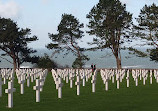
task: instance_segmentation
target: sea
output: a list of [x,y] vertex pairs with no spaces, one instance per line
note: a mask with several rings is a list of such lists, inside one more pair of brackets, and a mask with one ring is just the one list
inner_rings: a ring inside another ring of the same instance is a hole
[[[84,67],[86,68],[90,68],[91,64],[96,64],[96,67],[99,68],[116,68],[116,60],[112,53],[110,49],[103,49],[105,50],[88,51],[84,52],[85,55],[89,55],[87,56],[91,59],[90,60],[86,62]],[[151,61],[149,57],[142,58],[132,54],[131,53],[130,55],[128,50],[122,50],[121,52],[122,64],[122,68],[147,68],[157,69],[158,67],[158,62],[152,61]],[[37,54],[36,52],[35,55],[42,56],[44,55],[44,53],[48,54],[51,58],[53,60],[61,66],[69,66],[71,69],[72,64],[76,57],[71,53],[67,54],[69,55],[64,55],[64,53],[57,54],[53,56],[52,55],[53,51],[52,50],[44,49],[35,49],[37,50]],[[5,60],[1,58],[0,59],[0,68],[12,68],[13,66],[12,64]],[[21,68],[31,68],[35,66],[35,64],[25,63],[24,62],[21,66]],[[138,50],[144,51],[147,49],[145,48],[138,48]],[[5,57],[6,59],[12,61],[12,59],[10,57],[6,56]],[[4,52],[0,51],[0,55],[1,54]]]

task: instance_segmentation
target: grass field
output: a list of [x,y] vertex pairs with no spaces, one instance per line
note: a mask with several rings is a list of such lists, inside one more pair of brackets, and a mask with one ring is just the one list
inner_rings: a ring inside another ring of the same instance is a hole
[[128,89],[126,86],[126,82],[125,78],[121,84],[120,82],[120,89],[116,89],[116,81],[113,85],[110,80],[109,85],[109,91],[105,91],[105,86],[103,83],[99,74],[97,75],[96,92],[92,94],[90,80],[87,82],[85,87],[81,86],[80,95],[81,96],[76,96],[76,88],[75,84],[72,89],[70,88],[69,87],[69,82],[67,85],[64,80],[64,85],[62,91],[62,99],[58,99],[57,96],[57,90],[55,89],[55,85],[50,72],[46,79],[45,84],[43,88],[43,92],[41,92],[41,99],[40,103],[36,103],[35,100],[35,92],[33,89],[33,85],[35,85],[35,81],[33,84],[32,82],[30,87],[27,87],[25,82],[24,96],[20,94],[20,86],[17,82],[17,78],[15,81],[14,87],[16,88],[16,92],[14,94],[14,107],[10,109],[7,108],[7,100],[8,95],[4,93],[4,89],[7,88],[7,85],[3,85],[3,95],[0,99],[0,111],[158,111],[158,85],[154,78],[152,86],[149,83],[149,77],[145,84],[147,85],[143,85],[143,81],[139,81],[139,85],[136,87],[134,82],[132,78],[130,78],[130,86]]

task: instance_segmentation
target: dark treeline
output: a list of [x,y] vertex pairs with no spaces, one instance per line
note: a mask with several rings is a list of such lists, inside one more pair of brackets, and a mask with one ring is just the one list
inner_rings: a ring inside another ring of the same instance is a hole
[[[134,54],[138,55],[140,57],[150,57],[151,60],[158,61],[158,5],[154,4],[147,6],[146,4],[140,11],[140,13],[137,18],[132,18],[132,14],[126,10],[126,4],[121,3],[119,0],[100,0],[90,11],[85,17],[90,21],[86,24],[89,29],[85,31],[90,35],[93,35],[93,42],[89,42],[88,44],[93,46],[91,48],[87,49],[79,46],[77,41],[84,37],[84,33],[83,29],[85,24],[79,22],[79,20],[71,14],[63,14],[60,22],[57,28],[57,34],[48,33],[48,37],[50,38],[51,42],[45,46],[50,50],[52,50],[52,55],[58,54],[65,51],[64,55],[70,54],[70,52],[74,54],[76,58],[72,65],[73,68],[82,68],[89,59],[87,55],[83,53],[88,50],[94,51],[100,49],[105,49],[107,48],[111,50],[116,60],[117,68],[122,68],[121,63],[121,55],[120,51],[125,49],[130,51]],[[38,40],[38,36],[31,36],[31,29],[28,28],[24,29],[18,27],[17,23],[10,19],[6,18],[0,18],[0,48],[4,53],[0,55],[0,59],[4,59],[14,65],[14,69],[19,68],[23,62],[27,62],[36,63],[37,67],[46,68],[55,68],[59,66],[55,63],[46,53],[44,57],[32,56],[36,51],[32,48],[28,47],[28,43],[33,42]],[[149,45],[153,46],[153,48],[149,49],[145,52],[138,50],[133,47],[125,46],[124,43],[131,43],[136,40],[147,40],[142,46]],[[10,61],[2,56],[9,56],[13,59]],[[136,25],[131,21],[134,19],[136,19]],[[97,47],[93,47],[94,44]]]

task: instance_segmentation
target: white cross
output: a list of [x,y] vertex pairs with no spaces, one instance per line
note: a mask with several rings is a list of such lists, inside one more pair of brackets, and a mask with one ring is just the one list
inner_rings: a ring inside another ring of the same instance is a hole
[[85,71],[83,69],[83,74],[82,78],[83,82],[83,86],[85,86],[85,77],[86,79],[85,75]]
[[129,87],[129,69],[127,72],[127,78],[126,76],[127,83],[127,87]]
[[3,83],[1,75],[0,76],[0,97],[2,97],[2,87]]
[[63,84],[60,77],[58,79],[58,98],[62,98],[62,90]]
[[5,72],[3,79],[4,84],[6,84],[7,74]]
[[106,73],[105,82],[104,80],[105,86],[105,90],[108,91],[108,77]]
[[8,93],[8,107],[11,108],[13,107],[13,92],[17,91],[15,90],[17,89],[13,88],[13,82],[9,81],[11,82],[8,82],[8,89],[5,89],[5,93]]
[[150,84],[152,84],[152,70],[150,70]]
[[36,90],[36,102],[40,102],[40,90],[43,86],[40,85],[40,80],[38,79],[36,79],[36,86],[33,86],[33,90]]
[[117,85],[117,89],[119,89],[119,82],[120,76],[119,78],[119,73],[117,73],[116,76]]
[[137,87],[138,85],[138,73],[139,73],[137,69],[135,75],[136,73],[135,77],[135,81]]
[[[40,74],[40,80],[39,78],[40,84],[40,86],[44,86],[44,79]],[[41,87],[40,91],[43,91],[43,87]]]
[[27,80],[27,87],[31,86],[30,85],[30,78],[31,78],[29,73],[28,73],[26,78]]
[[92,92],[95,92],[95,88],[96,80],[95,75],[92,75],[92,81],[91,79],[92,87]]
[[77,82],[76,80],[75,85],[77,85],[77,95],[80,95],[80,76],[78,74],[77,78]]
[[70,88],[74,87],[73,86],[73,80],[74,78],[71,72],[69,77],[70,81]]
[[20,93],[23,94],[24,94],[24,86],[25,80],[24,79],[25,75],[23,74],[22,73],[21,78],[20,85],[21,89]]

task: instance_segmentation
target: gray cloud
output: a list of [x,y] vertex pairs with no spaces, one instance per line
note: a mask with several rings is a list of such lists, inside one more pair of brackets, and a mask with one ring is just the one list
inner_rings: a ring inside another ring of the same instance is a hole
[[0,16],[3,17],[7,18],[16,19],[19,17],[20,13],[20,7],[17,3],[13,1],[3,2],[0,0]]

